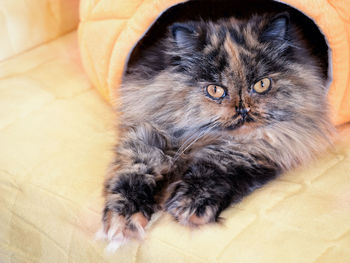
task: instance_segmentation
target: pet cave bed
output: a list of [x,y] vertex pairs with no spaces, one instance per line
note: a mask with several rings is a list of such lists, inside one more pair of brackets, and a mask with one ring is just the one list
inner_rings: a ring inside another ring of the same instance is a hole
[[[120,85],[125,66],[131,52],[137,43],[157,19],[167,10],[178,4],[186,4],[186,1],[174,0],[134,0],[130,1],[118,0],[82,0],[80,9],[81,21],[79,27],[79,41],[82,60],[86,71],[93,84],[108,101],[112,100],[112,94]],[[345,0],[341,1],[331,0],[314,0],[310,1],[298,0],[287,0],[282,2],[301,11],[315,22],[325,37],[330,48],[331,74],[332,81],[329,92],[329,101],[332,107],[334,121],[337,125],[350,121],[350,2]]]

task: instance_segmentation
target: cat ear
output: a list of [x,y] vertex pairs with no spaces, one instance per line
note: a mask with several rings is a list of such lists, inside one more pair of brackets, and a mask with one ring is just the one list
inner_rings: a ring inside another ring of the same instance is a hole
[[285,12],[277,15],[276,15],[266,27],[263,32],[261,36],[261,40],[265,42],[276,40],[285,40],[288,31],[289,21],[289,14]]
[[178,47],[187,49],[192,47],[195,45],[196,41],[196,37],[198,34],[194,25],[189,23],[175,23],[170,27],[172,35]]

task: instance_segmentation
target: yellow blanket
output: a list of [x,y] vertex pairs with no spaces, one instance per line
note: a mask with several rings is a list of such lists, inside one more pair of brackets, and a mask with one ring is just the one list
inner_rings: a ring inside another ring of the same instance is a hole
[[[101,190],[106,168],[112,156],[112,147],[116,137],[113,126],[114,117],[109,105],[102,100],[97,92],[89,83],[82,69],[78,51],[77,36],[74,32],[47,43],[46,35],[38,43],[44,43],[27,51],[21,50],[21,54],[13,55],[0,63],[0,263],[60,263],[64,262],[81,263],[115,262],[120,263],[175,263],[252,262],[256,263],[290,262],[307,263],[350,262],[350,128],[342,127],[340,137],[342,141],[333,151],[311,165],[285,175],[252,194],[242,202],[223,212],[223,224],[208,226],[193,232],[179,225],[163,214],[148,228],[146,240],[141,244],[134,242],[110,255],[104,252],[105,243],[94,240],[94,235],[99,226],[102,203]],[[24,0],[9,0],[17,3],[19,9]],[[34,16],[41,10],[33,9],[30,16]],[[70,27],[77,26],[73,22]]]

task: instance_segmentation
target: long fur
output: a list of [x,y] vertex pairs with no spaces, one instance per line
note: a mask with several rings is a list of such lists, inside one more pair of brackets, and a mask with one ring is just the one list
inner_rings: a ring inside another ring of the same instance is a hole
[[[121,90],[117,110],[121,115],[119,122],[120,139],[115,149],[115,160],[111,165],[105,184],[106,205],[103,220],[106,234],[111,228],[115,237],[130,236],[130,232],[140,232],[140,226],[146,224],[156,210],[164,209],[182,224],[194,226],[216,221],[221,211],[232,203],[237,202],[250,192],[287,170],[308,161],[328,146],[332,129],[326,97],[327,89],[317,59],[312,56],[296,27],[289,21],[288,14],[273,15],[267,14],[263,16],[254,16],[248,20],[226,19],[215,22],[207,21],[192,21],[171,26],[167,37],[154,44],[139,63],[128,71]],[[226,87],[228,96],[220,100],[212,100],[205,92],[205,87],[210,84]],[[265,77],[271,78],[273,87],[265,94],[257,94],[251,89],[255,82]],[[123,225],[117,228],[112,226],[114,217],[125,218]],[[247,117],[241,114],[243,108],[248,112]],[[137,213],[141,214],[136,221],[132,216]]]

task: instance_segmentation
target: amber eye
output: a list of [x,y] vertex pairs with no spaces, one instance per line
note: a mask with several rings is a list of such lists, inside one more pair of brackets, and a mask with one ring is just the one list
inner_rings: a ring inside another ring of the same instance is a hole
[[264,78],[255,83],[253,88],[255,92],[260,93],[260,94],[268,91],[271,86],[271,82],[270,78]]
[[225,89],[219,86],[212,84],[207,86],[206,90],[209,96],[214,99],[218,99],[222,98],[226,95],[225,93]]

